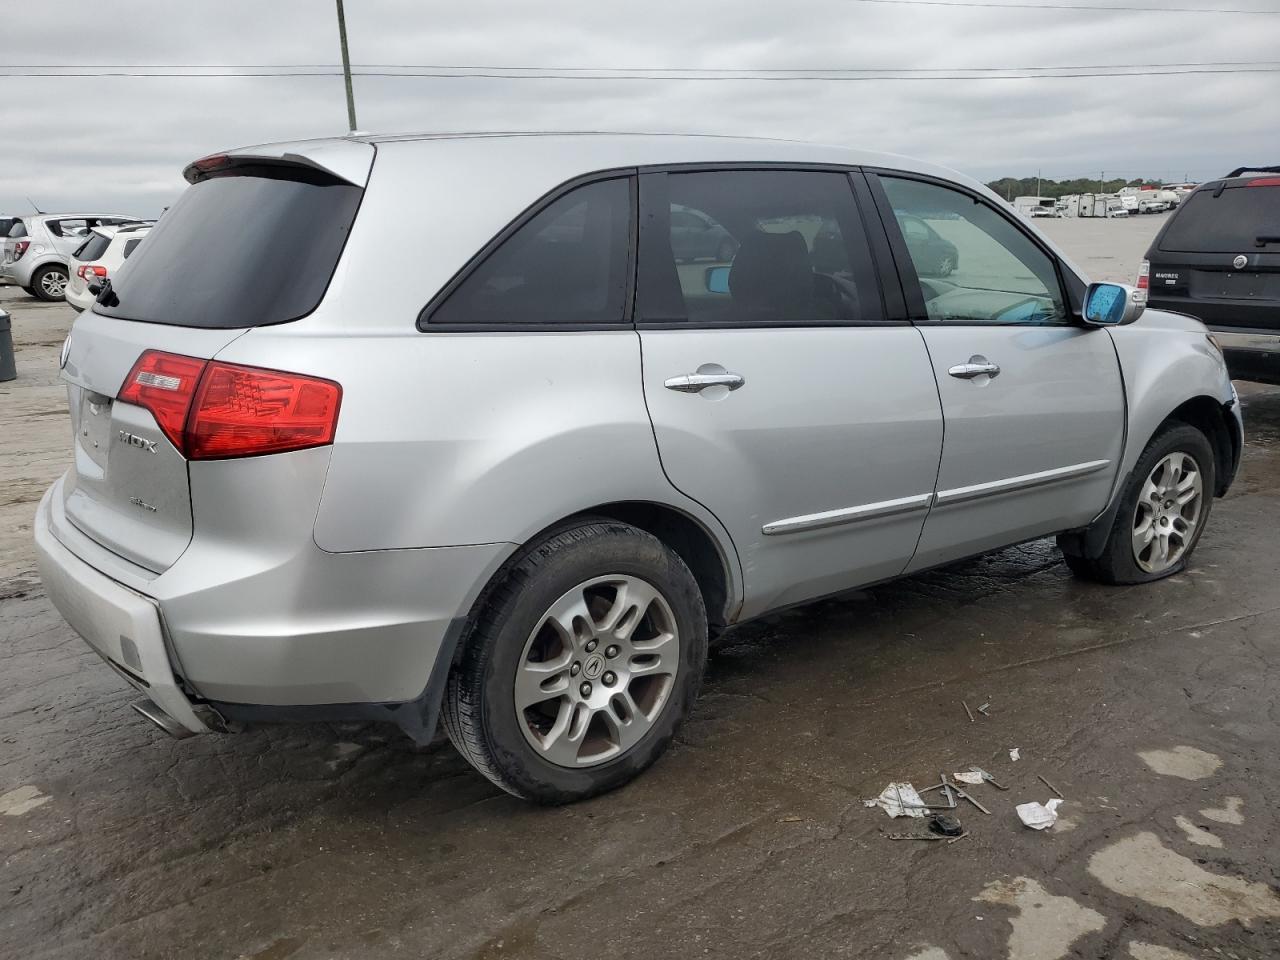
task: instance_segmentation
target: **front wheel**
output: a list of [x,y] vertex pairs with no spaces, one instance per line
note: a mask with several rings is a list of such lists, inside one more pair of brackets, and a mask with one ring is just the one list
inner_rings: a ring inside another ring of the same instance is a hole
[[1200,538],[1207,523],[1215,487],[1215,463],[1212,447],[1202,431],[1183,423],[1169,423],[1152,438],[1127,481],[1118,511],[1101,556],[1089,559],[1072,552],[1071,541],[1059,538],[1069,568],[1080,577],[1110,584],[1137,584],[1164,578],[1184,569]]
[[447,733],[459,752],[492,782],[515,796],[541,803],[561,803],[582,799],[622,785],[647,768],[663,752],[697,696],[707,651],[707,619],[696,581],[680,557],[652,535],[625,524],[602,520],[583,523],[550,536],[521,555],[486,599],[447,686],[442,716]]
[[31,290],[38,299],[48,302],[60,301],[65,299],[65,293],[68,281],[68,275],[65,268],[55,263],[39,268],[32,277]]

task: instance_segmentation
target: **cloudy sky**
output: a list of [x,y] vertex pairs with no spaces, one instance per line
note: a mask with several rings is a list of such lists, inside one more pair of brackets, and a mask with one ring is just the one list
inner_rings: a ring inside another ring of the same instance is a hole
[[[1172,76],[977,80],[936,79],[841,81],[470,79],[355,77],[359,126],[371,131],[531,129],[691,131],[807,139],[917,155],[987,179],[1006,174],[1064,178],[1091,174],[1207,179],[1245,162],[1280,163],[1280,71]],[[1280,11],[1276,0],[1020,0],[1146,7],[1153,12],[964,7],[857,0],[646,0],[640,3],[347,0],[348,31],[354,64],[428,64],[508,67],[766,70],[1015,68],[1258,61],[1279,69],[1280,16],[1172,13],[1171,6]],[[97,208],[153,216],[184,187],[179,171],[189,160],[229,146],[346,132],[341,77],[7,77],[0,81],[0,213],[28,213],[27,195],[45,209]],[[338,64],[339,54],[332,0],[227,0],[199,5],[147,0],[117,3],[59,0],[55,30],[45,3],[7,3],[0,30],[1,74],[23,72],[26,65]]]

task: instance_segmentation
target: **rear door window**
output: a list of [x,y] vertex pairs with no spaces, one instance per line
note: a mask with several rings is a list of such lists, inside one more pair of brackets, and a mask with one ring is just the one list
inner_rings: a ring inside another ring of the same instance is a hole
[[585,184],[556,199],[523,224],[476,266],[442,303],[430,310],[428,322],[431,326],[476,325],[581,325],[618,324],[625,321],[631,212],[629,179],[619,178]]
[[86,262],[93,262],[101,259],[111,242],[109,238],[97,233],[91,233],[89,237],[81,246],[77,248],[73,255],[76,259]]
[[352,225],[363,191],[359,187],[310,168],[266,164],[236,167],[191,185],[152,230],[146,250],[140,250],[111,281],[110,290],[95,307],[95,311],[112,317],[181,326],[208,328],[244,328],[292,321],[313,311],[323,297]]
[[642,179],[638,319],[644,322],[726,326],[745,325],[832,324],[881,320],[883,315],[878,283],[849,180],[845,173],[783,170],[727,170],[645,175]]
[[1280,252],[1280,241],[1265,242],[1259,247],[1259,237],[1280,237],[1280,179],[1266,178],[1268,183],[1258,186],[1246,184],[1229,187],[1216,196],[1213,189],[1201,188],[1183,201],[1160,240],[1159,249],[1166,252],[1242,253],[1259,251]]
[[122,257],[124,259],[128,259],[137,247],[142,242],[142,238],[136,238],[134,239],[127,240],[123,248]]

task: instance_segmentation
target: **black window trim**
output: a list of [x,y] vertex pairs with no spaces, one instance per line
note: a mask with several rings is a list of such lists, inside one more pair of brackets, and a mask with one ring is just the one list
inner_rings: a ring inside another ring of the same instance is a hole
[[884,267],[877,255],[875,230],[865,208],[865,198],[860,197],[854,177],[862,171],[857,165],[787,161],[744,161],[740,162],[699,162],[644,165],[637,168],[639,175],[751,171],[822,172],[843,174],[849,186],[851,198],[866,240],[878,289],[882,318],[877,320],[837,321],[645,321],[637,319],[634,325],[637,330],[773,329],[876,328],[910,325],[901,304],[892,297],[893,287],[887,288]]
[[[637,167],[631,166],[596,171],[572,178],[554,187],[527,207],[496,234],[452,276],[419,312],[415,325],[420,332],[439,333],[512,333],[519,332],[548,333],[594,331],[634,331],[633,313],[635,294],[638,221],[638,198]],[[436,323],[430,318],[468,278],[513,235],[552,204],[577,189],[596,183],[620,179],[628,180],[630,215],[628,231],[622,317],[618,322],[567,323],[530,321],[497,323]]]
[[[863,171],[878,209],[899,276],[911,323],[920,326],[1031,327],[1056,327],[1085,326],[1082,316],[1084,281],[1065,269],[1060,257],[1037,236],[1026,229],[1010,211],[1003,210],[987,197],[961,183],[912,171],[875,167],[864,167]],[[1068,314],[1064,322],[1049,324],[1027,321],[1014,322],[935,320],[928,317],[915,268],[896,221],[891,203],[880,181],[881,176],[915,181],[953,190],[964,195],[994,211],[1048,257],[1053,266]],[[1068,283],[1068,276],[1075,279],[1077,283]]]

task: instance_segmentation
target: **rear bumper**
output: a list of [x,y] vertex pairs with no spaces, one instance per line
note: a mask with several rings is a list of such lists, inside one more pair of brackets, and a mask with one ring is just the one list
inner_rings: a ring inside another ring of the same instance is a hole
[[34,524],[34,536],[39,573],[51,602],[77,633],[127,681],[141,691],[183,728],[193,734],[210,730],[196,714],[173,673],[159,606],[151,599],[108,578],[75,556],[53,536],[49,526],[51,489],[40,502]]
[[1212,333],[1223,349],[1229,372],[1232,378],[1280,385],[1280,331],[1242,331],[1238,329],[1223,329],[1210,326]]
[[[71,525],[62,509],[62,479],[40,501],[35,526],[41,573],[57,609],[87,642],[160,706],[197,733],[208,728],[197,716],[209,706],[231,720],[386,719],[418,738],[429,736],[442,685],[464,622],[479,592],[513,548],[510,544],[338,553],[323,552],[310,537],[314,506],[292,518],[284,507],[240,498],[238,522],[244,527],[213,538],[197,533],[182,556],[162,574],[152,574],[106,551]],[[131,662],[120,638],[129,637],[137,648],[141,667],[133,678]],[[327,461],[327,450],[288,455]]]

